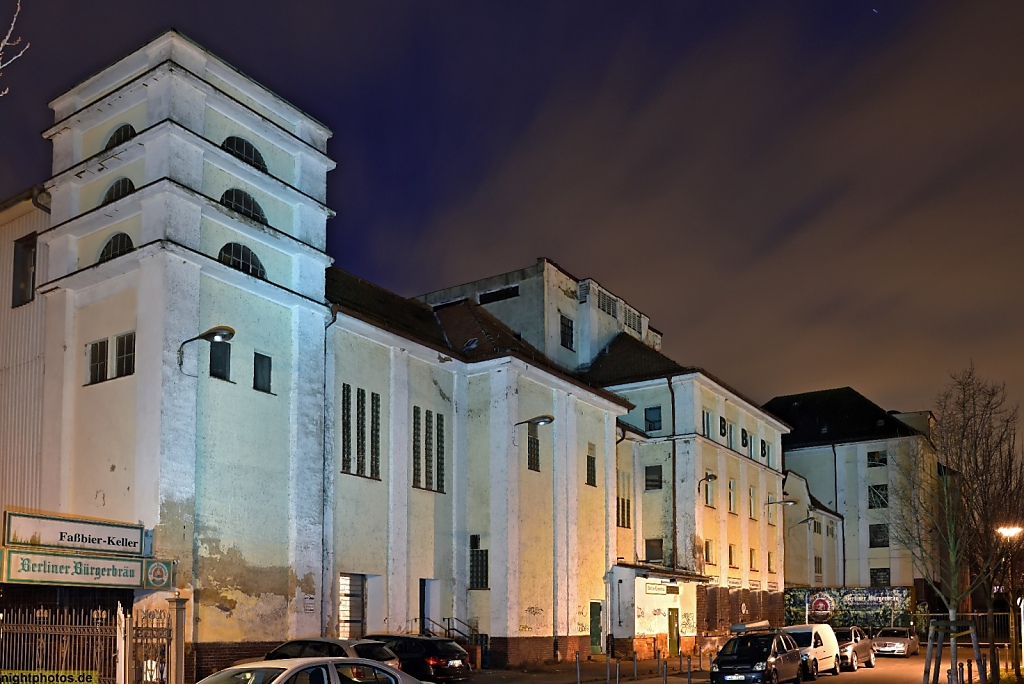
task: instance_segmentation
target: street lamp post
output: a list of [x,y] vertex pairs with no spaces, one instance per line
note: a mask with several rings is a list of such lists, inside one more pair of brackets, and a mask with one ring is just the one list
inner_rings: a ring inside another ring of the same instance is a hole
[[[1009,571],[1005,589],[1009,595],[1009,620],[1012,657],[1015,675],[1019,679],[1021,675],[1021,661],[1024,656],[1024,639],[1020,639],[1021,626],[1024,625],[1024,604],[1019,597],[1016,602],[1020,606],[1021,622],[1017,621],[1014,608],[1013,583],[1014,579],[1013,566],[1013,550],[1009,549]],[[997,528],[997,532],[1002,535],[1008,544],[1017,538],[1024,529],[1019,526],[1004,526]]]

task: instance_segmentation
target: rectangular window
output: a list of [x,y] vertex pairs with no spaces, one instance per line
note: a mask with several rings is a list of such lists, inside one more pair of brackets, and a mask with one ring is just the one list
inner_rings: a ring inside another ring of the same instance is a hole
[[617,499],[616,514],[616,523],[617,527],[626,528],[631,528],[631,504],[632,484],[629,472],[617,471],[617,484],[616,495]]
[[639,334],[642,333],[642,321],[640,313],[628,307],[625,310],[624,322],[626,326]]
[[254,364],[253,389],[267,393],[271,393],[271,382],[272,360],[270,356],[255,352],[254,355]]
[[712,433],[713,415],[708,409],[702,409],[702,432],[705,437],[712,438],[713,432]]
[[714,540],[705,540],[704,545],[704,560],[706,564],[712,565],[716,565],[716,560],[714,548]]
[[478,300],[481,305],[513,298],[519,296],[519,285],[513,286],[494,291],[479,294]]
[[735,450],[736,446],[735,440],[736,434],[736,425],[731,422],[727,422],[727,431],[726,442],[729,449]]
[[815,518],[813,521],[813,533],[817,535],[821,535],[822,531],[822,527],[820,519]]
[[588,443],[588,450],[586,464],[586,483],[587,485],[596,487],[597,483],[596,445],[592,443]]
[[352,465],[351,400],[351,386],[347,383],[342,386],[342,461],[341,469],[343,473],[350,473]]
[[887,485],[884,484],[880,485],[869,485],[868,490],[868,508],[873,509],[888,508],[888,498]]
[[479,590],[488,589],[489,585],[488,568],[488,550],[480,548],[480,535],[470,535],[470,566],[469,589],[474,590]]
[[424,458],[425,472],[425,489],[434,489],[434,469],[433,448],[434,444],[433,427],[433,412],[426,409],[425,414]]
[[538,430],[538,426],[531,422],[527,424],[528,432],[527,440],[528,450],[528,469],[534,471],[540,472],[540,446]]
[[889,533],[888,524],[873,524],[869,525],[869,548],[883,548],[889,546]]
[[879,467],[887,465],[887,451],[871,451],[867,453],[867,467]]
[[770,573],[776,573],[775,564],[775,557],[774,552],[768,550],[767,555],[767,571]]
[[890,568],[887,567],[883,568],[869,568],[870,580],[870,586],[875,587],[886,587],[890,586]]
[[728,544],[728,564],[730,568],[737,568],[738,566],[737,550],[735,544]]
[[421,487],[422,482],[421,423],[421,413],[422,409],[418,406],[413,406],[413,487]]
[[749,487],[749,513],[748,517],[752,520],[756,520],[758,516],[759,503],[757,489],[756,487]]
[[574,321],[563,315],[560,318],[560,338],[561,346],[569,350],[574,350]]
[[773,504],[776,500],[774,494],[768,494],[766,498],[766,513],[767,523],[770,525],[775,525],[775,512],[774,510],[777,506]]
[[210,365],[209,372],[210,376],[216,378],[224,380],[230,380],[230,369],[231,347],[229,342],[219,341],[214,341],[210,343]]
[[662,407],[659,405],[655,406],[647,407],[644,409],[645,431],[650,432],[662,430]]
[[758,570],[758,550],[752,547],[749,551],[749,569],[754,571]]
[[88,345],[89,353],[89,375],[88,384],[95,384],[107,380],[108,344],[106,339],[94,342]]
[[371,441],[370,477],[374,479],[380,479],[380,464],[381,448],[380,429],[381,407],[381,398],[380,394],[373,392],[371,395],[371,430],[370,439]]
[[750,459],[755,460],[756,458],[756,440],[753,434],[749,434],[748,439],[745,445],[747,449],[747,454]]
[[733,514],[737,513],[737,483],[734,478],[730,478],[728,482],[728,511]]
[[356,474],[362,476],[366,476],[366,390],[357,387],[356,400]]
[[122,377],[134,374],[135,366],[135,333],[131,332],[116,337],[115,345],[115,377]]
[[618,299],[599,289],[598,292],[598,308],[602,311],[614,318],[617,318],[617,309]]
[[660,538],[645,539],[645,560],[648,562],[662,562],[664,558],[663,549],[663,539]]
[[436,414],[436,443],[435,447],[436,469],[436,491],[439,493],[445,493],[445,456],[444,439],[445,441],[444,416],[441,414]]
[[819,575],[823,574],[823,560],[821,556],[814,556],[814,574]]
[[835,538],[835,525],[833,521],[828,521],[826,527],[826,536],[830,538]]
[[710,471],[705,471],[703,480],[704,488],[704,497],[705,505],[711,507],[715,507],[716,503],[716,488],[714,483],[707,478],[715,474]]
[[32,233],[19,239],[14,242],[14,253],[12,295],[12,308],[31,302],[34,298],[34,280],[36,253],[36,234]]
[[662,489],[662,465],[645,466],[645,491],[658,490]]

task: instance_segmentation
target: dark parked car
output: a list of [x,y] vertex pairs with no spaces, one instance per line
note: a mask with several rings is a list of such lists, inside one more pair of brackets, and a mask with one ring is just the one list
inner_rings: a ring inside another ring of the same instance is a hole
[[352,640],[324,637],[310,637],[288,641],[275,648],[265,656],[265,660],[274,660],[301,657],[339,657],[362,658],[382,662],[397,669],[401,669],[398,657],[382,641],[363,639]]
[[855,672],[861,664],[870,668],[875,666],[876,660],[874,646],[871,640],[862,629],[856,626],[838,627],[834,629],[839,645],[842,666]]
[[712,684],[729,684],[736,681],[760,684],[776,684],[783,681],[801,682],[803,673],[800,648],[790,635],[774,631],[744,632],[732,638],[726,643],[712,662],[710,680]]
[[468,680],[471,675],[469,656],[466,650],[452,639],[443,637],[400,634],[372,634],[365,637],[383,642],[399,657],[402,671],[424,681],[444,683]]

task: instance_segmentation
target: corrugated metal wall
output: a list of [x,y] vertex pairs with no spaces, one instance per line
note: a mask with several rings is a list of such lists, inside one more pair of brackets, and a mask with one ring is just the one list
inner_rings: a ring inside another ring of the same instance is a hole
[[41,232],[49,227],[49,215],[35,207],[11,221],[10,216],[19,213],[21,207],[13,207],[0,217],[0,510],[13,506],[38,507],[44,475],[41,471],[41,450],[43,395],[43,362],[44,306],[41,298],[16,308],[11,308],[15,240],[33,232]]

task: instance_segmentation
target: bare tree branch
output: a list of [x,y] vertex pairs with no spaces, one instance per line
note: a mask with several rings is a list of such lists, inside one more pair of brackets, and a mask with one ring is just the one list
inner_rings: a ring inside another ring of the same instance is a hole
[[[0,43],[0,76],[2,76],[4,69],[10,65],[24,54],[26,50],[30,47],[31,43],[27,43],[18,50],[13,56],[9,56],[10,48],[15,48],[20,45],[22,41],[21,37],[12,38],[17,20],[21,9],[21,5],[20,0],[17,0],[14,13],[7,31]],[[4,88],[0,93],[0,98],[8,93],[9,88]]]

